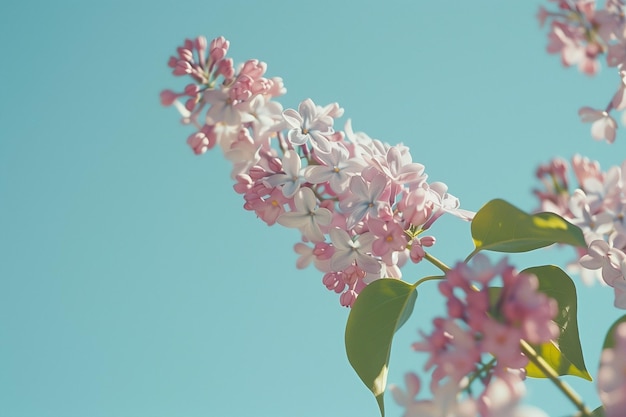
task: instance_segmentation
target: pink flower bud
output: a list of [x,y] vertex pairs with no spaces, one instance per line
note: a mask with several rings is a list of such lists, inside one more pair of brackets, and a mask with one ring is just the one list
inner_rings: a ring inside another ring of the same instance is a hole
[[251,189],[253,183],[249,175],[243,174],[238,174],[235,179],[236,179],[237,183],[233,186],[234,190],[239,194],[244,194],[249,190]]
[[206,50],[207,46],[207,41],[206,37],[202,36],[198,36],[195,40],[194,45],[195,47],[198,51],[202,51]]
[[547,18],[548,18],[549,14],[548,10],[541,6],[540,6],[538,11],[536,15],[536,17],[539,23],[540,27],[543,27]]
[[331,258],[334,253],[334,247],[329,244],[330,243],[322,242],[318,242],[317,244],[316,242],[313,252],[317,259],[322,260],[327,260]]
[[209,140],[204,133],[200,132],[196,132],[188,137],[187,143],[192,149],[196,155],[204,154],[208,149]]
[[253,180],[256,181],[260,180],[268,176],[269,174],[267,170],[261,166],[255,165],[249,169],[248,173]]
[[214,147],[217,142],[217,135],[215,132],[214,126],[205,124],[201,129],[200,131],[205,134],[209,141],[208,148],[211,149]]
[[435,237],[431,236],[424,236],[420,238],[421,245],[426,247],[430,247],[434,245],[436,241]]
[[160,98],[162,106],[168,106],[172,105],[177,98],[178,96],[176,93],[170,90],[163,90],[160,94]]
[[233,60],[229,58],[230,59],[224,59],[219,62],[216,75],[221,75],[226,79],[231,79],[234,77],[235,71],[234,67]]
[[425,252],[422,246],[419,241],[420,240],[416,238],[413,242],[410,251],[410,258],[414,263],[418,263],[422,261],[425,256]]
[[450,297],[447,301],[447,308],[449,317],[454,318],[463,318],[465,311],[465,307],[459,299],[455,297]]
[[168,61],[168,63],[167,65],[171,68],[175,68],[177,64],[178,60],[178,58],[171,56]]
[[196,97],[199,91],[199,86],[196,84],[190,84],[186,86],[184,90],[185,94],[192,97]]
[[339,278],[338,273],[334,272],[329,272],[323,276],[322,282],[328,290],[332,290],[338,293],[342,292],[345,288],[345,283]]
[[271,80],[269,80],[265,78],[259,78],[253,82],[250,88],[254,95],[255,94],[265,94],[271,90],[272,84]]
[[185,108],[191,112],[193,111],[196,105],[196,99],[194,98],[189,98],[185,103]]
[[275,172],[278,172],[282,170],[282,163],[281,159],[277,157],[272,157],[274,158],[269,158],[267,162],[270,169]]
[[228,50],[229,46],[229,42],[223,37],[219,37],[212,40],[209,49],[209,54],[210,58],[213,62],[217,62],[223,60]]
[[179,55],[180,59],[185,60],[183,61],[193,62],[193,54],[191,50],[190,49],[178,48],[177,51]]
[[233,86],[230,88],[229,93],[230,98],[234,101],[238,101],[240,102],[248,100],[252,95],[251,88],[253,81],[249,76],[240,74],[237,79]]
[[267,67],[266,63],[259,61],[255,59],[252,59],[245,62],[241,71],[240,70],[240,74],[244,74],[254,79],[260,78],[265,72]]
[[182,60],[178,60],[173,72],[174,75],[181,76],[189,74],[192,72],[192,68],[190,64],[187,62]]
[[352,306],[355,301],[357,297],[357,293],[353,290],[349,290],[345,292],[340,296],[340,302],[342,306],[348,307],[352,307]]

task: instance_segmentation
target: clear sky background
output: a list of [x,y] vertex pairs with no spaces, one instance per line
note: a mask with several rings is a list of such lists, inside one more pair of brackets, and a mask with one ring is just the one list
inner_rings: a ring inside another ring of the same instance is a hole
[[[421,1],[302,2],[229,0],[219,1],[3,2],[0,6],[0,203],[0,417],[233,416],[378,416],[377,404],[349,366],[342,343],[347,311],[321,283],[321,274],[313,269],[297,270],[292,246],[299,238],[297,231],[267,226],[242,208],[242,198],[233,192],[229,165],[217,150],[197,158],[184,143],[190,130],[181,125],[174,109],[160,107],[158,95],[163,88],[182,88],[185,82],[170,75],[166,62],[185,37],[223,35],[231,41],[231,56],[238,62],[255,57],[268,63],[268,75],[283,77],[289,93],[280,102],[288,109],[308,97],[321,104],[337,101],[347,110],[338,128],[350,117],[355,129],[390,143],[402,142],[411,148],[414,160],[424,164],[431,181],[444,181],[467,209],[476,210],[492,198],[501,197],[528,211],[538,206],[532,195],[535,167],[557,155],[569,158],[577,152],[601,161],[603,168],[623,162],[626,139],[621,131],[614,146],[592,141],[588,126],[578,122],[577,111],[582,105],[605,106],[619,81],[611,68],[592,79],[561,67],[559,58],[545,53],[546,36],[534,17],[540,1],[425,2]],[[588,369],[595,376],[599,351],[606,330],[617,316],[610,288],[580,286],[580,328]],[[394,341],[389,382],[401,382],[405,371],[420,369],[424,358],[410,349],[419,328],[429,330],[431,318],[442,309],[434,284],[421,286],[414,314]],[[432,230],[439,241],[431,253],[451,265],[473,249],[467,223],[453,218],[440,220]],[[531,381],[528,401],[559,417],[574,410],[546,381]],[[538,254],[510,256],[520,268],[543,263],[563,263],[573,256],[571,251],[552,249]],[[593,383],[567,378],[594,408],[599,404]],[[425,264],[405,270],[406,279],[413,282],[434,271]],[[390,417],[402,414],[389,395],[387,402]]]

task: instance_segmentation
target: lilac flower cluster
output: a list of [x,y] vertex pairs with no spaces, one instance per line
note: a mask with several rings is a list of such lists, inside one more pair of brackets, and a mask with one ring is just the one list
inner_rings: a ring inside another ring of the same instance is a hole
[[[542,26],[549,21],[549,27],[547,52],[561,55],[561,61],[564,66],[577,65],[580,71],[590,76],[597,74],[600,68],[599,58],[605,53],[608,67],[617,67],[620,80],[617,90],[605,108],[582,107],[579,111],[581,121],[592,124],[591,131],[593,139],[605,140],[612,144],[616,137],[617,123],[611,115],[612,110],[626,110],[625,82],[626,74],[626,23],[623,0],[607,0],[603,8],[596,7],[596,0],[549,0],[557,5],[557,10],[549,10],[540,6],[537,18]],[[626,113],[622,113],[622,122],[626,124]]]
[[534,191],[541,203],[541,211],[549,211],[557,213],[582,229],[588,248],[578,250],[576,260],[570,264],[569,269],[580,274],[585,283],[590,284],[597,280],[613,287],[615,295],[615,306],[626,310],[626,162],[619,166],[614,166],[605,172],[601,170],[598,162],[577,155],[572,158],[572,166],[578,185],[571,190],[569,184],[569,165],[563,159],[557,158],[537,169],[537,176],[543,183],[546,189]]
[[459,208],[459,200],[447,192],[447,186],[441,182],[428,183],[423,164],[413,162],[408,147],[400,144],[392,146],[353,130],[348,119],[343,131],[334,129],[335,122],[345,111],[336,103],[320,106],[307,98],[296,109],[285,109],[275,99],[286,91],[280,78],[265,77],[266,63],[251,59],[236,67],[227,55],[230,43],[221,36],[208,43],[204,37],[193,40],[187,40],[168,61],[174,75],[190,77],[192,81],[180,92],[166,90],[161,93],[161,104],[176,106],[182,115],[182,122],[196,128],[186,141],[195,153],[201,154],[218,145],[233,165],[231,176],[235,181],[234,190],[244,197],[244,207],[269,225],[279,224],[300,230],[303,240],[294,247],[300,257],[296,264],[301,269],[312,262],[324,274],[323,283],[329,289],[341,294],[340,303],[351,307],[359,292],[370,282],[383,277],[402,278],[400,267],[409,260],[416,263],[426,256],[424,248],[435,244],[434,237],[422,235],[443,213],[451,213],[468,221],[474,214]]

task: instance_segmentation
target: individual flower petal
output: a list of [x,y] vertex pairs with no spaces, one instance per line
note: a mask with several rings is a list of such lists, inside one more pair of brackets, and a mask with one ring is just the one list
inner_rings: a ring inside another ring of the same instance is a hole
[[617,125],[616,121],[605,111],[598,110],[588,107],[584,107],[579,110],[579,115],[582,122],[588,123],[592,123],[591,131],[593,139],[598,140],[605,139],[608,143],[613,143],[615,140]]

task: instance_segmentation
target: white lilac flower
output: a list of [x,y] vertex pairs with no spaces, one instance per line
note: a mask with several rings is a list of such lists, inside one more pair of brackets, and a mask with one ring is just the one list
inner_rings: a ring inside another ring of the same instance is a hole
[[284,197],[291,198],[296,194],[304,180],[303,176],[301,174],[301,161],[299,155],[294,150],[287,150],[284,155],[282,162],[283,166],[283,173],[273,174],[264,180],[267,186],[272,187],[276,187],[282,184],[282,190]]
[[374,217],[378,216],[380,211],[388,208],[388,203],[381,200],[384,192],[387,187],[387,179],[382,175],[378,174],[372,180],[369,185],[361,176],[355,176],[350,179],[350,195],[340,202],[340,207],[344,212],[349,214],[347,218],[347,227],[351,229],[361,220],[367,215]]
[[366,272],[375,273],[379,272],[381,268],[380,262],[369,254],[373,240],[374,242],[375,237],[372,233],[367,232],[357,237],[353,240],[346,231],[339,228],[332,228],[329,232],[330,237],[334,247],[334,252],[331,261],[331,269],[334,271],[342,271],[349,267],[356,261],[357,266]]
[[338,194],[345,192],[349,185],[350,178],[355,175],[361,173],[366,163],[359,158],[349,158],[348,150],[343,145],[339,144],[332,148],[328,154],[319,153],[315,156],[321,161],[322,165],[311,165],[306,168],[304,172],[305,178],[311,183],[316,184],[328,182],[332,190]]
[[307,188],[301,188],[294,196],[295,211],[282,214],[277,220],[278,223],[286,227],[298,228],[306,238],[313,242],[321,242],[326,239],[320,228],[320,225],[327,226],[331,223],[332,215],[328,209],[322,208],[317,208],[317,199],[311,189]]
[[285,120],[291,128],[288,132],[288,139],[292,144],[297,146],[302,145],[310,140],[314,147],[325,154],[331,151],[331,143],[327,137],[328,135],[332,135],[334,132],[332,128],[333,120],[330,116],[319,112],[317,108],[311,99],[307,99],[301,102],[297,112],[293,109],[288,109],[283,112],[283,116]]

